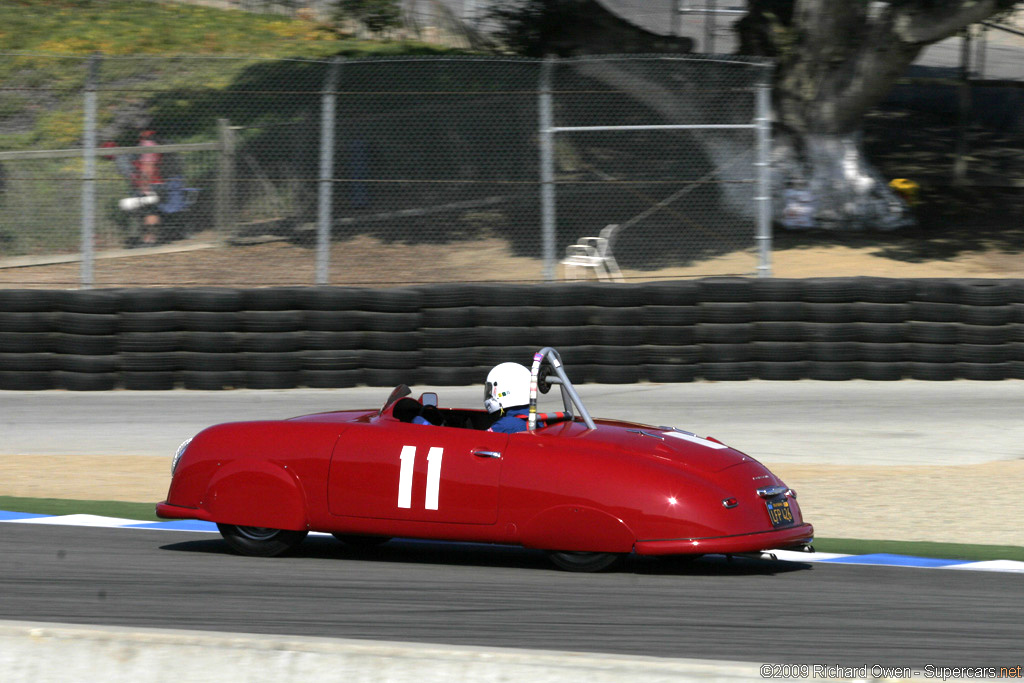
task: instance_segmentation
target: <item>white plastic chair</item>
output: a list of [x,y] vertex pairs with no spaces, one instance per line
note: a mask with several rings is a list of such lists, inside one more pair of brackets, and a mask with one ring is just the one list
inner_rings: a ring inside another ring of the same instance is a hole
[[619,224],[608,224],[597,237],[583,237],[575,244],[566,247],[566,256],[561,262],[565,270],[565,276],[574,280],[578,279],[578,269],[591,269],[599,280],[621,282],[625,280],[612,253],[611,245]]

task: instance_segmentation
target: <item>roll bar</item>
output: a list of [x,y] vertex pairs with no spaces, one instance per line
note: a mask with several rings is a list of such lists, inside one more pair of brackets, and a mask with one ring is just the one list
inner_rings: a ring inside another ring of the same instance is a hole
[[[552,347],[544,347],[534,354],[531,372],[528,430],[532,431],[536,428],[537,414],[537,398],[538,390],[542,393],[547,393],[552,385],[559,385],[562,395],[564,411],[571,416],[573,412],[573,405],[577,408],[581,417],[589,429],[596,429],[595,424],[570,380],[565,372],[559,353]],[[546,360],[555,376],[548,372],[541,372],[541,365]]]

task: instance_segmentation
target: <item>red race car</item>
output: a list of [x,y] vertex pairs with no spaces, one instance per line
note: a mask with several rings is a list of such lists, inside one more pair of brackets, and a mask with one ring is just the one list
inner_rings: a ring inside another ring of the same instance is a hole
[[[496,417],[484,410],[438,408],[436,393],[413,399],[406,385],[394,389],[382,408],[329,412],[276,421],[226,423],[205,429],[183,445],[174,458],[168,499],[155,508],[160,518],[214,521],[230,547],[241,554],[267,556],[282,554],[300,543],[309,531],[327,532],[352,545],[373,545],[394,537],[511,544],[546,550],[558,568],[597,572],[626,554],[692,556],[708,553],[741,553],[788,547],[809,548],[814,528],[803,522],[795,493],[758,461],[712,438],[673,428],[591,418],[569,379],[557,350],[545,348],[535,354],[529,378],[529,412],[523,416],[527,429],[513,434],[488,430]],[[561,389],[563,412],[537,414],[537,392],[545,393],[554,385]]]

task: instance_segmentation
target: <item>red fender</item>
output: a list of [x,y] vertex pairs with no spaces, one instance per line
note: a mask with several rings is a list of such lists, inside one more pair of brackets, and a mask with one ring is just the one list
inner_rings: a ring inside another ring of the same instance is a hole
[[220,523],[293,530],[304,530],[308,528],[305,500],[301,485],[285,466],[272,462],[241,458],[218,468],[213,475],[200,507],[208,511],[212,520]]
[[567,551],[613,552],[626,553],[632,550],[636,536],[622,520],[598,509],[577,505],[564,505],[547,509],[537,515],[524,526],[521,542],[525,547]]

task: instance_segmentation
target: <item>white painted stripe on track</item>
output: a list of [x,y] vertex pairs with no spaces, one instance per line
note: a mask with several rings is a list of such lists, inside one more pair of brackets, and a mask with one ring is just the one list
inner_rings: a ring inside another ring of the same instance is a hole
[[[834,563],[879,566],[966,570],[1013,573],[1024,573],[1024,562],[1008,560],[970,561],[936,559],[882,553],[856,556],[845,554],[817,552],[812,553],[777,549],[766,551],[782,561],[816,563]],[[216,527],[211,523],[183,520],[189,523],[183,527],[175,526],[180,522],[150,522],[120,518],[112,518],[87,514],[44,516],[36,514],[0,511],[0,522],[30,524],[60,525],[111,528],[123,528],[149,530],[168,530],[207,533],[217,533]],[[314,532],[315,536],[328,535]]]

